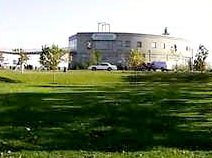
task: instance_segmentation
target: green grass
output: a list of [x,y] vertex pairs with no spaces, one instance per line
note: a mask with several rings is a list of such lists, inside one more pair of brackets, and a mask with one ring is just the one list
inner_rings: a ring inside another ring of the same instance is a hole
[[[47,71],[41,72],[36,72],[26,71],[25,73],[21,74],[20,72],[8,71],[0,71],[0,74],[2,78],[1,80],[3,80],[3,78],[8,78],[12,81],[7,81],[10,82],[21,82],[26,83],[33,84],[49,83],[56,82],[59,84],[95,84],[107,82],[113,83],[114,82],[121,82],[121,77],[120,72],[115,72],[95,71],[70,71],[66,73],[62,72],[54,72],[56,73],[50,72],[45,72]],[[55,80],[53,80],[53,77],[55,73]]]
[[55,158],[123,158],[121,157],[128,158],[134,158],[132,157],[138,158],[136,157],[145,158],[185,158],[183,157],[190,158],[211,158],[211,156],[212,152],[198,151],[194,151],[194,152],[186,150],[182,150],[169,148],[170,149],[164,148],[156,148],[158,149],[153,149],[150,151],[129,152],[121,151],[123,152],[103,152],[83,151],[38,151],[34,152],[28,151],[23,151],[9,154],[7,153],[2,154],[6,157],[15,158],[15,157],[20,158],[48,158],[46,157]]
[[[212,82],[212,74],[163,73],[145,73],[139,72],[136,76],[134,72],[72,71],[67,73],[57,72],[55,74],[57,84],[52,84],[52,73],[46,72],[26,72],[22,74],[15,72],[0,71],[0,150],[5,157],[96,157],[144,157],[148,158],[161,157],[174,157],[190,158],[203,157],[208,158],[212,156]],[[7,154],[8,151],[13,153]]]

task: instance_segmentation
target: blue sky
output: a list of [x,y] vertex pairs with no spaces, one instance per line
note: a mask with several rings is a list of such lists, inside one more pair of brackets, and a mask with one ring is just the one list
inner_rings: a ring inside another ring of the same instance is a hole
[[0,0],[0,49],[7,49],[19,47],[26,49],[41,48],[42,45],[55,43],[62,47],[68,46],[68,37],[78,32],[97,31],[97,23],[104,21],[111,24],[111,31],[118,32],[131,32],[155,34],[161,34],[165,26],[167,26],[172,36],[183,37],[199,43],[205,44],[208,48],[212,48],[212,1],[210,0]]

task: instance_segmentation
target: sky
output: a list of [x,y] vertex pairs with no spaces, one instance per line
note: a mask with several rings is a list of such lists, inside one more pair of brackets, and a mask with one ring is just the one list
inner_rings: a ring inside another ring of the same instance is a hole
[[204,44],[212,53],[212,0],[0,0],[0,49],[11,49],[15,48],[32,49],[39,49],[43,45],[56,44],[62,47],[68,47],[68,37],[79,32],[83,32],[98,31],[98,22],[106,22],[110,24],[112,32],[126,32],[152,34],[160,35],[167,26],[170,33],[170,36],[186,38],[199,44]]

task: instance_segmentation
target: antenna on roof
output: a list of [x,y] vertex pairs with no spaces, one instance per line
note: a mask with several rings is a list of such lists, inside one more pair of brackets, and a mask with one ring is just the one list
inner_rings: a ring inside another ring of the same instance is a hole
[[[108,32],[110,32],[110,24],[106,23],[106,22],[98,22],[98,32],[106,32],[107,29],[108,27]],[[101,27],[101,28],[100,28]],[[101,30],[100,30],[101,29]]]
[[170,35],[170,33],[168,33],[167,28],[168,27],[165,27],[164,32],[162,35]]

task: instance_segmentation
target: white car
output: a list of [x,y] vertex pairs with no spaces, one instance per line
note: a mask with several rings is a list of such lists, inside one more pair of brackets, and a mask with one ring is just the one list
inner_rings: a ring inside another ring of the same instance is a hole
[[105,63],[101,63],[97,65],[92,65],[88,67],[88,69],[93,71],[98,70],[106,70],[110,71],[113,70],[117,70],[117,66],[115,65],[111,65],[110,63],[104,62]]

